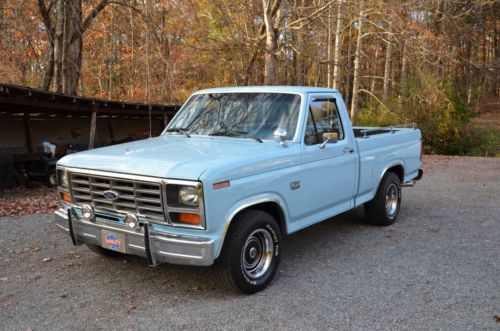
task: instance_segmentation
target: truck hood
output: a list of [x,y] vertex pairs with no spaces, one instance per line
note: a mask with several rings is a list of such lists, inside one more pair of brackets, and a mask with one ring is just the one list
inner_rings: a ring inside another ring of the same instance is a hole
[[[174,179],[197,180],[209,168],[212,179],[222,178],[229,179],[250,174],[245,172],[257,172],[274,168],[291,161],[288,157],[283,158],[285,152],[291,152],[290,148],[284,148],[272,141],[266,141],[262,143],[249,139],[240,139],[221,137],[191,136],[191,138],[178,135],[165,135],[159,137],[85,151],[68,155],[59,160],[58,165],[68,167],[87,169]],[[275,162],[262,162],[273,158]],[[237,169],[247,169],[243,172]],[[282,162],[276,162],[277,158]]]

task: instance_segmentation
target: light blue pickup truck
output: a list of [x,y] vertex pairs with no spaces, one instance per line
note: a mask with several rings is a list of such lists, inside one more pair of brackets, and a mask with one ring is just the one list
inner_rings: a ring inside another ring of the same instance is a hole
[[222,284],[247,293],[259,292],[270,283],[277,271],[282,253],[282,237],[363,204],[367,220],[372,224],[389,225],[396,221],[401,203],[401,187],[412,184],[422,177],[421,162],[421,132],[413,128],[378,128],[352,127],[342,96],[336,90],[311,87],[237,87],[197,91],[189,98],[161,135],[155,138],[91,150],[66,156],[57,163],[58,184],[62,205],[55,213],[58,226],[69,234],[74,245],[86,244],[93,252],[108,256],[131,254],[145,257],[151,266],[167,263],[207,266],[214,264],[217,278]]

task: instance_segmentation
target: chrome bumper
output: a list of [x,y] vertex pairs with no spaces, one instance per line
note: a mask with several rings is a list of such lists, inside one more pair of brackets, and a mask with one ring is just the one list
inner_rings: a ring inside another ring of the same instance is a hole
[[101,235],[101,230],[107,230],[117,232],[125,235],[126,247],[127,254],[135,255],[145,257],[150,265],[154,266],[160,263],[166,263],[205,266],[212,265],[214,261],[214,241],[206,238],[200,237],[180,235],[169,233],[155,229],[154,226],[148,223],[144,223],[139,230],[132,230],[125,224],[109,221],[98,216],[95,221],[90,221],[82,219],[75,208],[71,208],[67,210],[61,208],[55,211],[56,225],[61,229],[69,234],[72,240],[74,245],[80,245],[86,243],[102,246]]

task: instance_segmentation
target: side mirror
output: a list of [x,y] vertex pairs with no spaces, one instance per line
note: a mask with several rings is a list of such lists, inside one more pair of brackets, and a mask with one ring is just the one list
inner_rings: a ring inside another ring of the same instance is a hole
[[286,144],[287,136],[287,132],[285,129],[281,128],[277,128],[274,132],[273,135],[278,142],[284,147],[287,147],[287,142]]
[[319,147],[321,149],[323,149],[326,145],[328,143],[337,143],[338,141],[338,133],[334,132],[328,132],[322,134],[323,142]]

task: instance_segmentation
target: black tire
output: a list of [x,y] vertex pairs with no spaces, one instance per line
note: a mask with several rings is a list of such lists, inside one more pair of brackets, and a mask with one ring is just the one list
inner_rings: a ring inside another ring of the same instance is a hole
[[49,170],[46,176],[46,185],[49,187],[53,187],[57,186],[57,181],[56,168]]
[[88,248],[88,249],[97,254],[102,256],[115,258],[122,257],[126,254],[123,254],[123,253],[107,249],[97,245],[86,243],[85,244]]
[[392,172],[387,172],[384,176],[379,186],[374,199],[364,205],[364,211],[367,221],[371,224],[383,226],[387,226],[393,224],[396,220],[399,213],[401,202],[401,183],[398,175]]
[[[265,212],[257,210],[248,210],[242,212],[234,221],[225,239],[221,254],[215,264],[216,279],[220,285],[240,291],[246,294],[252,294],[262,290],[267,287],[274,277],[279,266],[281,250],[281,233],[278,225],[275,219],[269,214]],[[269,254],[264,254],[265,250]]]

